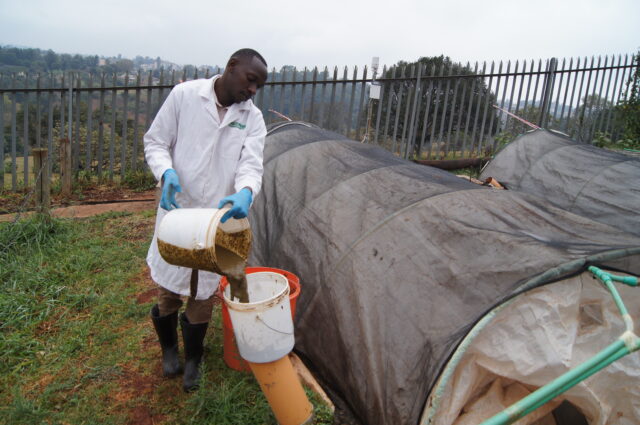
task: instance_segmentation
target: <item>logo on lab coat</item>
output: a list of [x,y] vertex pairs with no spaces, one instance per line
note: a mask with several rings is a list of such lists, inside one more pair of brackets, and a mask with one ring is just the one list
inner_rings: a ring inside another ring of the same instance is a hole
[[237,128],[241,130],[245,129],[246,127],[246,125],[244,124],[242,124],[236,121],[234,121],[229,124],[229,127]]

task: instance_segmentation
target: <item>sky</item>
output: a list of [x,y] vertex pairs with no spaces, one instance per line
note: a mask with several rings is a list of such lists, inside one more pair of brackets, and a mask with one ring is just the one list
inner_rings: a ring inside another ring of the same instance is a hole
[[131,59],[138,55],[161,58],[181,65],[224,65],[230,54],[242,47],[255,48],[266,58],[270,68],[291,65],[301,68],[370,65],[373,56],[379,57],[380,65],[392,65],[400,60],[415,61],[420,57],[445,55],[458,62],[522,60],[606,55],[631,54],[640,50],[640,0],[443,0],[439,1],[389,0],[352,1],[346,0],[301,1],[265,0],[98,0],[0,0],[0,44],[53,50],[58,53],[124,57]]

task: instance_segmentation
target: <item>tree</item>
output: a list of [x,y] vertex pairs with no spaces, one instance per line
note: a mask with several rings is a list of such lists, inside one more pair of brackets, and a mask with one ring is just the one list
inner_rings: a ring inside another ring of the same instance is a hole
[[[469,66],[454,63],[447,57],[441,55],[437,57],[421,57],[418,61],[410,63],[401,61],[384,73],[383,77],[393,79],[384,85],[383,100],[374,104],[373,117],[377,114],[378,108],[382,108],[382,116],[398,117],[396,127],[394,121],[385,127],[387,136],[413,147],[413,155],[420,155],[421,143],[424,134],[424,146],[437,145],[445,139],[451,131],[461,130],[454,139],[461,145],[453,148],[459,148],[463,145],[472,149],[482,140],[484,135],[493,133],[498,123],[495,112],[491,106],[495,103],[495,96],[491,93],[482,76],[462,78],[460,77],[477,75]],[[413,109],[413,99],[408,96],[416,91],[415,83],[419,65],[422,69],[422,77],[413,131],[410,127],[411,116]],[[408,77],[413,74],[414,79],[396,80],[403,77]],[[391,101],[389,111],[389,96]]]
[[630,140],[634,147],[640,147],[640,50],[634,57],[636,66],[634,72],[629,78],[627,82],[627,93],[617,107],[618,117],[624,128],[622,135],[623,139]]
[[569,126],[573,130],[571,134],[577,140],[582,141],[587,143],[591,143],[600,127],[606,122],[606,116],[610,113],[613,106],[611,102],[605,98],[596,94],[592,94],[584,97],[582,104],[577,108]]
[[53,50],[50,49],[46,52],[45,57],[45,62],[48,70],[50,71],[56,69],[59,65],[59,61],[58,57]]
[[116,62],[115,66],[117,71],[120,72],[130,72],[132,71],[134,67],[133,65],[133,61],[126,59],[121,59]]

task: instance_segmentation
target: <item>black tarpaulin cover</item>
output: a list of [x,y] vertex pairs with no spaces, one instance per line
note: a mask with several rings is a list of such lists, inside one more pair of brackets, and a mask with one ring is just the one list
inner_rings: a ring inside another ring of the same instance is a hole
[[640,159],[575,141],[565,136],[545,130],[535,130],[522,135],[505,147],[486,167],[481,174],[481,178],[493,177],[510,189],[535,194],[567,210],[603,223],[640,235]]
[[[640,273],[640,239],[619,230],[556,208],[536,196],[477,186],[444,171],[404,161],[379,148],[348,140],[334,133],[296,123],[272,129],[266,140],[263,188],[252,207],[250,217],[254,239],[250,264],[279,267],[299,275],[302,289],[296,312],[296,350],[339,406],[349,410],[362,424],[417,424],[428,394],[445,362],[467,331],[486,311],[522,290],[522,285],[558,266],[570,264],[554,276],[579,270],[589,256],[615,260],[618,267]],[[540,279],[534,286],[551,278]]]

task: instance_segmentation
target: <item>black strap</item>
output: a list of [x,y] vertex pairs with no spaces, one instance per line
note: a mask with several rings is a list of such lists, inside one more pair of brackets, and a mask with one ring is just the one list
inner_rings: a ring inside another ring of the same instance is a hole
[[195,299],[197,295],[198,285],[198,270],[196,269],[192,269],[192,271],[190,281],[190,296]]

